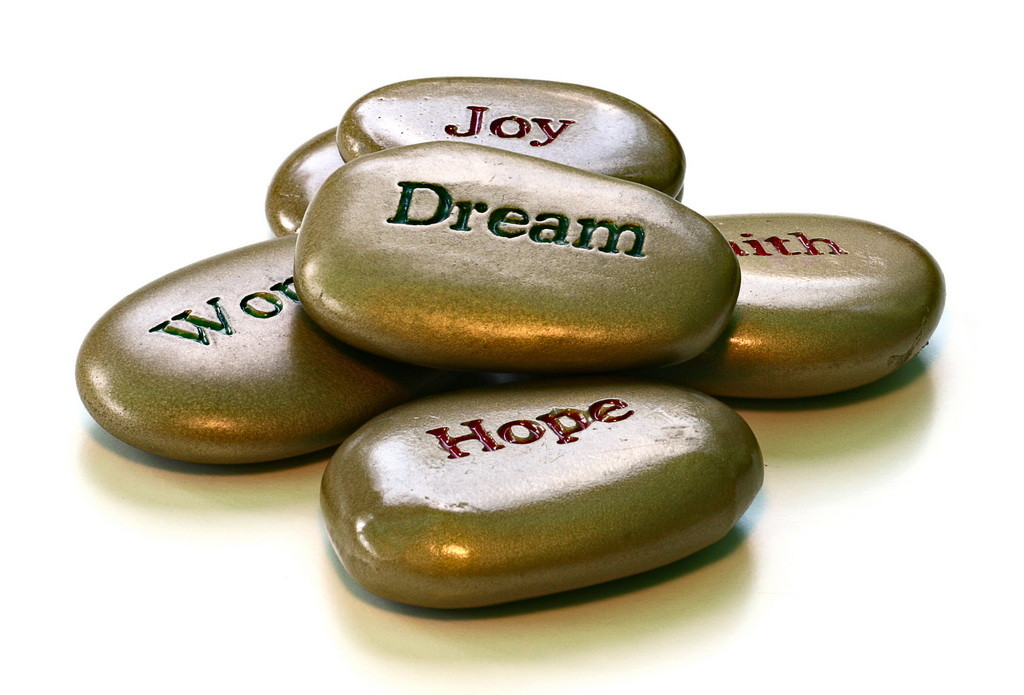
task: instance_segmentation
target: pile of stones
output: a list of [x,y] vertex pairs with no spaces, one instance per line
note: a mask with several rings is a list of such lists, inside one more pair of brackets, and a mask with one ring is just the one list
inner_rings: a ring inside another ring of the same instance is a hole
[[277,237],[182,268],[127,296],[100,319],[85,339],[77,363],[78,392],[100,426],[135,447],[166,457],[213,464],[262,463],[342,444],[325,471],[320,501],[329,535],[347,571],[367,589],[400,602],[443,608],[482,606],[581,587],[662,566],[712,544],[730,531],[761,487],[764,467],[756,440],[741,416],[710,396],[801,398],[854,388],[888,375],[919,353],[939,321],[945,294],[941,272],[924,248],[891,229],[854,219],[817,215],[771,214],[703,217],[680,203],[685,161],[677,138],[659,118],[633,102],[602,90],[550,82],[445,77],[384,86],[355,102],[338,127],[303,144],[278,170],[267,196],[267,216]]

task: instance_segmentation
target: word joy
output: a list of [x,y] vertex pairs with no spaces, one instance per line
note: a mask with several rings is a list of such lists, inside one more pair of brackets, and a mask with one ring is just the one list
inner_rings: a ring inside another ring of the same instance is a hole
[[[511,207],[501,207],[492,211],[488,218],[487,229],[497,237],[513,238],[525,235],[534,242],[590,249],[595,230],[604,229],[607,233],[606,242],[596,250],[617,255],[620,236],[627,232],[632,235],[633,243],[624,255],[642,259],[645,233],[643,228],[635,224],[618,224],[612,221],[587,218],[575,220],[581,228],[575,242],[567,239],[571,223],[566,215],[552,212],[544,212],[532,217],[534,224],[530,227],[531,217],[527,210]],[[398,183],[402,191],[395,214],[385,221],[390,224],[419,226],[437,224],[447,219],[457,208],[457,219],[449,228],[454,231],[471,232],[470,219],[473,213],[486,213],[489,208],[488,203],[465,201],[454,202],[453,196],[444,186],[428,183],[403,181]],[[410,217],[410,211],[416,191],[428,192],[437,198],[436,206],[428,217]]]
[[[595,401],[586,411],[571,408],[555,409],[546,414],[537,416],[536,420],[515,420],[505,423],[496,429],[497,437],[510,444],[527,444],[537,441],[549,430],[557,437],[557,445],[575,442],[580,439],[574,435],[586,429],[595,422],[614,423],[628,418],[634,414],[633,409],[616,416],[612,413],[629,407],[627,403],[619,399],[611,398]],[[434,436],[443,450],[449,454],[447,458],[454,459],[469,456],[469,452],[462,451],[457,445],[474,440],[481,444],[486,453],[505,448],[484,427],[481,418],[460,423],[469,429],[469,434],[453,437],[449,435],[449,428],[443,427],[427,430],[426,434]]]
[[[793,239],[784,239],[778,236],[768,237],[762,240],[749,239],[740,242],[751,247],[753,254],[749,253],[735,242],[728,242],[736,256],[742,256],[754,255],[758,256],[785,255],[823,255],[821,249],[815,244],[822,244],[829,249],[828,254],[832,255],[849,254],[835,242],[827,238],[810,238],[799,232],[786,234],[793,237],[805,251],[792,251],[784,245],[788,242],[793,242]],[[775,249],[776,255],[766,249],[765,244],[769,244]],[[739,236],[748,238],[754,235],[746,233]]]
[[[213,297],[205,302],[213,308],[216,318],[207,318],[197,315],[191,310],[186,310],[149,329],[149,333],[163,333],[193,341],[206,345],[210,344],[208,329],[232,336],[235,332],[228,318],[227,313],[221,305],[221,297]],[[278,292],[294,303],[299,303],[299,298],[294,289],[294,278],[290,277],[271,286],[269,290],[252,293],[242,298],[239,303],[239,307],[246,315],[259,319],[267,319],[279,315],[284,307],[284,302],[272,292]],[[171,325],[175,321],[184,322],[184,326]]]
[[[552,129],[553,119],[543,118],[531,118],[529,121],[514,115],[510,115],[495,119],[489,124],[489,129],[492,134],[500,138],[524,138],[531,132],[532,127],[530,121],[536,124],[547,138],[546,140],[531,140],[529,145],[539,147],[548,145],[564,132],[568,126],[577,122],[565,119],[559,119],[560,127]],[[488,111],[488,107],[478,106],[466,106],[470,111],[470,121],[464,133],[458,131],[458,126],[454,124],[446,125],[444,129],[445,134],[457,137],[468,137],[478,135],[481,131],[484,121],[483,114]],[[512,129],[505,129],[508,125]]]

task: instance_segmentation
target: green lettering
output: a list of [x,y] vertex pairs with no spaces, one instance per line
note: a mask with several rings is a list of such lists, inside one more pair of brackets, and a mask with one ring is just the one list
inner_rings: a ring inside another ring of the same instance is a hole
[[501,237],[510,238],[518,237],[527,232],[526,229],[514,231],[501,228],[503,224],[515,225],[524,225],[529,223],[529,217],[525,210],[514,208],[509,208],[503,207],[495,210],[489,217],[488,226],[489,230],[494,234]]
[[[426,225],[435,224],[447,218],[453,208],[453,200],[451,194],[442,186],[428,183],[412,182],[399,182],[402,192],[396,212],[393,217],[385,220],[389,223],[407,225]],[[409,215],[414,193],[418,189],[428,190],[437,195],[438,201],[436,209],[430,217],[422,219],[411,219]]]
[[[557,224],[534,224],[529,231],[529,238],[535,242],[544,243],[553,243],[559,245],[568,245],[569,243],[566,239],[569,227],[569,221],[567,217],[563,215],[554,213],[542,213],[536,216],[535,221],[539,222],[552,219],[557,220]],[[551,238],[544,238],[543,233],[550,230],[553,234]]]
[[597,250],[607,253],[618,253],[618,241],[622,232],[631,232],[635,238],[630,250],[626,251],[626,255],[639,258],[645,256],[642,252],[644,243],[645,235],[643,228],[637,225],[629,224],[619,226],[608,220],[597,221],[594,219],[589,218],[576,220],[582,227],[579,238],[573,245],[578,248],[590,249],[593,233],[596,229],[603,228],[608,231],[607,242]]

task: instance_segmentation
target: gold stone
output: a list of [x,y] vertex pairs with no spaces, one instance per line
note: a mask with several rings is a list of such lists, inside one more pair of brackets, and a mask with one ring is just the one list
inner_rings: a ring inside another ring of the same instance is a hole
[[578,85],[536,80],[461,77],[421,79],[397,83],[374,90],[354,103],[345,114],[336,133],[339,150],[345,162],[379,150],[431,141],[460,141],[500,148],[643,184],[673,196],[681,194],[685,164],[682,148],[671,130],[654,114],[632,101],[606,91]]
[[292,153],[279,167],[269,187],[265,204],[265,212],[273,232],[277,237],[297,232],[310,201],[328,176],[344,164],[337,147],[335,129],[331,129],[309,140]]
[[406,404],[374,418],[346,440],[326,469],[321,490],[322,511],[332,543],[346,570],[365,588],[389,599],[427,607],[458,608],[501,603],[604,582],[673,562],[721,539],[744,513],[762,484],[763,470],[759,447],[747,424],[733,411],[708,396],[676,385],[610,378],[593,378],[551,382],[537,381],[448,394]]
[[94,326],[83,343],[77,362],[78,390],[87,409],[105,430],[135,447],[170,458],[209,463],[245,463],[285,458],[336,444],[358,426],[383,410],[440,387],[451,375],[390,362],[343,345],[321,330],[303,311],[291,280],[295,235],[249,246],[180,269],[134,292],[109,310]]
[[647,187],[523,155],[463,143],[428,143],[369,154],[346,165],[328,179],[307,212],[297,249],[295,280],[306,310],[324,328],[347,343],[395,359],[433,367],[502,372],[581,372],[674,363],[697,355],[712,343],[727,323],[738,289],[738,266],[729,246],[707,220],[668,196]]
[[762,214],[714,217],[710,218],[730,243],[739,260],[742,280],[735,314],[728,328],[709,350],[687,363],[651,372],[715,395],[760,398],[789,398],[820,395],[849,389],[877,380],[902,366],[923,348],[939,322],[944,302],[944,279],[936,262],[919,244],[889,228],[861,220],[821,215]]

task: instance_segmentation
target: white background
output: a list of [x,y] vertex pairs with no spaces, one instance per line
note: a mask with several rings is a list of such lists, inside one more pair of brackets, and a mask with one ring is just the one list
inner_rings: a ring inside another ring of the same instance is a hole
[[[3,411],[0,687],[9,692],[180,692],[509,693],[734,692],[764,687],[795,692],[1008,692],[1020,688],[1020,501],[1020,256],[1022,247],[1021,24],[1007,3],[846,3],[672,3],[634,3],[281,3],[20,3],[1,18],[2,95]],[[714,549],[670,568],[602,587],[491,610],[444,614],[388,604],[355,587],[333,559],[319,521],[317,492],[325,454],[291,467],[214,468],[176,463],[132,450],[99,431],[77,400],[73,361],[88,327],[114,302],[154,278],[209,255],[271,237],[262,212],[266,188],[279,162],[304,140],[336,124],[349,103],[373,88],[402,79],[448,75],[527,77],[587,84],[628,96],[661,116],[679,136],[688,158],[685,203],[702,213],[817,212],[862,218],[896,228],[927,246],[947,273],[948,306],[937,334],[918,360],[882,383],[842,396],[740,409],[761,441],[767,465],[764,489],[736,532]]]

